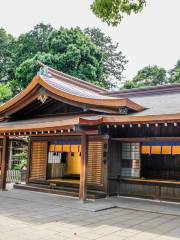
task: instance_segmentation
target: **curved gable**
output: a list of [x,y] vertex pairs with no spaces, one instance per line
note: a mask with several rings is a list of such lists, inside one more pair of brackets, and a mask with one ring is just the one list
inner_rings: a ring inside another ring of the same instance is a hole
[[86,87],[82,84],[79,85],[75,84],[71,81],[66,81],[60,77],[57,78],[49,72],[45,73],[47,74],[42,73],[34,77],[31,83],[20,93],[10,100],[4,104],[0,106],[0,115],[10,115],[15,112],[20,110],[25,106],[37,99],[40,101],[45,102],[47,97],[52,96],[60,100],[60,101],[80,107],[84,109],[89,109],[93,110],[97,112],[112,113],[118,113],[121,108],[126,108],[130,109],[134,111],[140,111],[144,109],[143,107],[135,103],[127,98],[120,98],[108,96],[103,95],[96,91],[91,90],[89,87]]

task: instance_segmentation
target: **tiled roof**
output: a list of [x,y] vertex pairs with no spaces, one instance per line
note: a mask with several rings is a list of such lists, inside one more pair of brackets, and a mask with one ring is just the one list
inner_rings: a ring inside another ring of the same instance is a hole
[[135,97],[130,98],[130,99],[138,104],[142,105],[147,109],[141,112],[137,113],[134,114],[143,116],[148,115],[170,114],[175,114],[180,113],[180,92],[178,93],[173,93],[163,94],[153,95],[138,97],[139,96]]
[[50,77],[46,77],[42,76],[40,77],[50,85],[64,92],[75,95],[81,97],[86,98],[103,99],[107,99],[111,100],[113,99],[117,100],[118,99],[123,99],[119,97],[114,97],[102,95],[99,93],[89,89],[85,88],[84,87],[75,85],[72,83],[60,81],[60,80],[54,77],[48,76]]
[[55,78],[60,80],[60,81],[73,84],[75,86],[80,86],[80,87],[88,89],[94,91],[92,92],[105,93],[107,92],[107,89],[97,86],[91,83],[80,79],[69,75],[62,72],[54,69],[46,65],[39,61],[38,62],[38,63],[41,67],[46,68],[47,72]]
[[[126,107],[134,111],[141,111],[145,108],[137,104],[128,99],[128,98],[104,95],[107,91],[94,85],[67,75],[52,69],[48,67],[44,67],[44,69],[41,69],[38,74],[34,78],[30,84],[21,92],[16,96],[4,104],[0,106],[0,118],[4,118],[4,114],[10,115],[18,109],[25,107],[26,104],[30,103],[31,99],[38,98],[41,93],[38,89],[43,88],[47,94],[54,94],[55,96],[60,98],[60,101],[68,101],[75,104],[80,104],[82,108],[86,108],[93,110],[97,112],[112,113],[119,113],[119,109]],[[31,93],[34,92],[34,95]]]
[[145,107],[146,109],[143,111],[136,113],[132,114],[135,115],[141,116],[150,115],[171,114],[175,114],[180,113],[180,84],[175,84],[171,85],[167,85],[155,87],[145,88],[135,89],[116,91],[112,91],[104,94],[106,95],[116,97],[126,97],[130,99],[132,101]]

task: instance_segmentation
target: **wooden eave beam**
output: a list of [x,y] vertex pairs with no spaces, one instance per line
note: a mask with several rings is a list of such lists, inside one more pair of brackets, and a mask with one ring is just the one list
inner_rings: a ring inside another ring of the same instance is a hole
[[47,95],[52,98],[58,101],[60,101],[69,105],[83,109],[84,109],[86,105],[87,109],[88,110],[89,110],[106,113],[112,114],[116,114],[118,113],[118,109],[114,110],[110,108],[104,108],[101,106],[90,105],[90,104],[88,105],[74,101],[72,101],[56,95],[51,92],[47,91]]
[[[22,129],[16,130],[0,131],[0,134],[4,134],[0,136],[0,138],[3,138],[5,136],[38,136],[44,136],[69,135],[76,135],[80,136],[84,133],[88,135],[97,135],[99,134],[99,130],[83,130],[76,131],[74,125],[68,125],[70,126],[60,127],[47,128],[37,129]],[[24,134],[25,133],[27,134]]]
[[168,115],[166,114],[164,115],[158,115],[140,116],[134,116],[130,115],[124,116],[103,116],[102,123],[102,125],[108,125],[108,124],[112,125],[117,124],[115,125],[119,125],[126,124],[124,125],[133,124],[145,124],[150,123],[148,124],[163,123],[169,123],[180,122],[180,114],[172,114]]
[[[27,128],[23,126],[21,127],[23,128],[16,128],[12,127],[11,129],[11,127],[0,129],[0,133],[6,133],[21,132],[34,132],[39,131],[39,132],[43,131],[47,131],[62,130],[74,129],[74,125],[59,126],[57,125],[58,126],[48,127],[33,127],[35,128],[29,127],[27,125]],[[37,123],[37,125],[40,125],[40,123]]]
[[20,102],[17,102],[13,105],[8,108],[2,112],[2,115],[5,111],[5,114],[10,116],[11,115],[27,106],[36,99],[37,99],[37,98],[39,94],[38,89],[33,89],[33,91],[28,95],[23,98],[22,99]]

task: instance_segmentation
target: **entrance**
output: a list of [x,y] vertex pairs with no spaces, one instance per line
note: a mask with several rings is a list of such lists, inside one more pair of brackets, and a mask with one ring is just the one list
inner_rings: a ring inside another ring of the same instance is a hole
[[81,157],[81,147],[80,142],[76,141],[69,141],[65,142],[50,142],[48,148],[48,179],[50,182],[57,183],[59,182],[64,183],[62,182],[71,183],[79,183],[80,177]]

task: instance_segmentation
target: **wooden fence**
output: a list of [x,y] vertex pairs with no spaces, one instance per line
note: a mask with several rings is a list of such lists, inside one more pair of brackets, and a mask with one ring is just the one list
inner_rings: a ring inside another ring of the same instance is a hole
[[21,182],[21,172],[18,170],[8,170],[7,172],[7,176],[6,181],[9,183],[17,183]]

